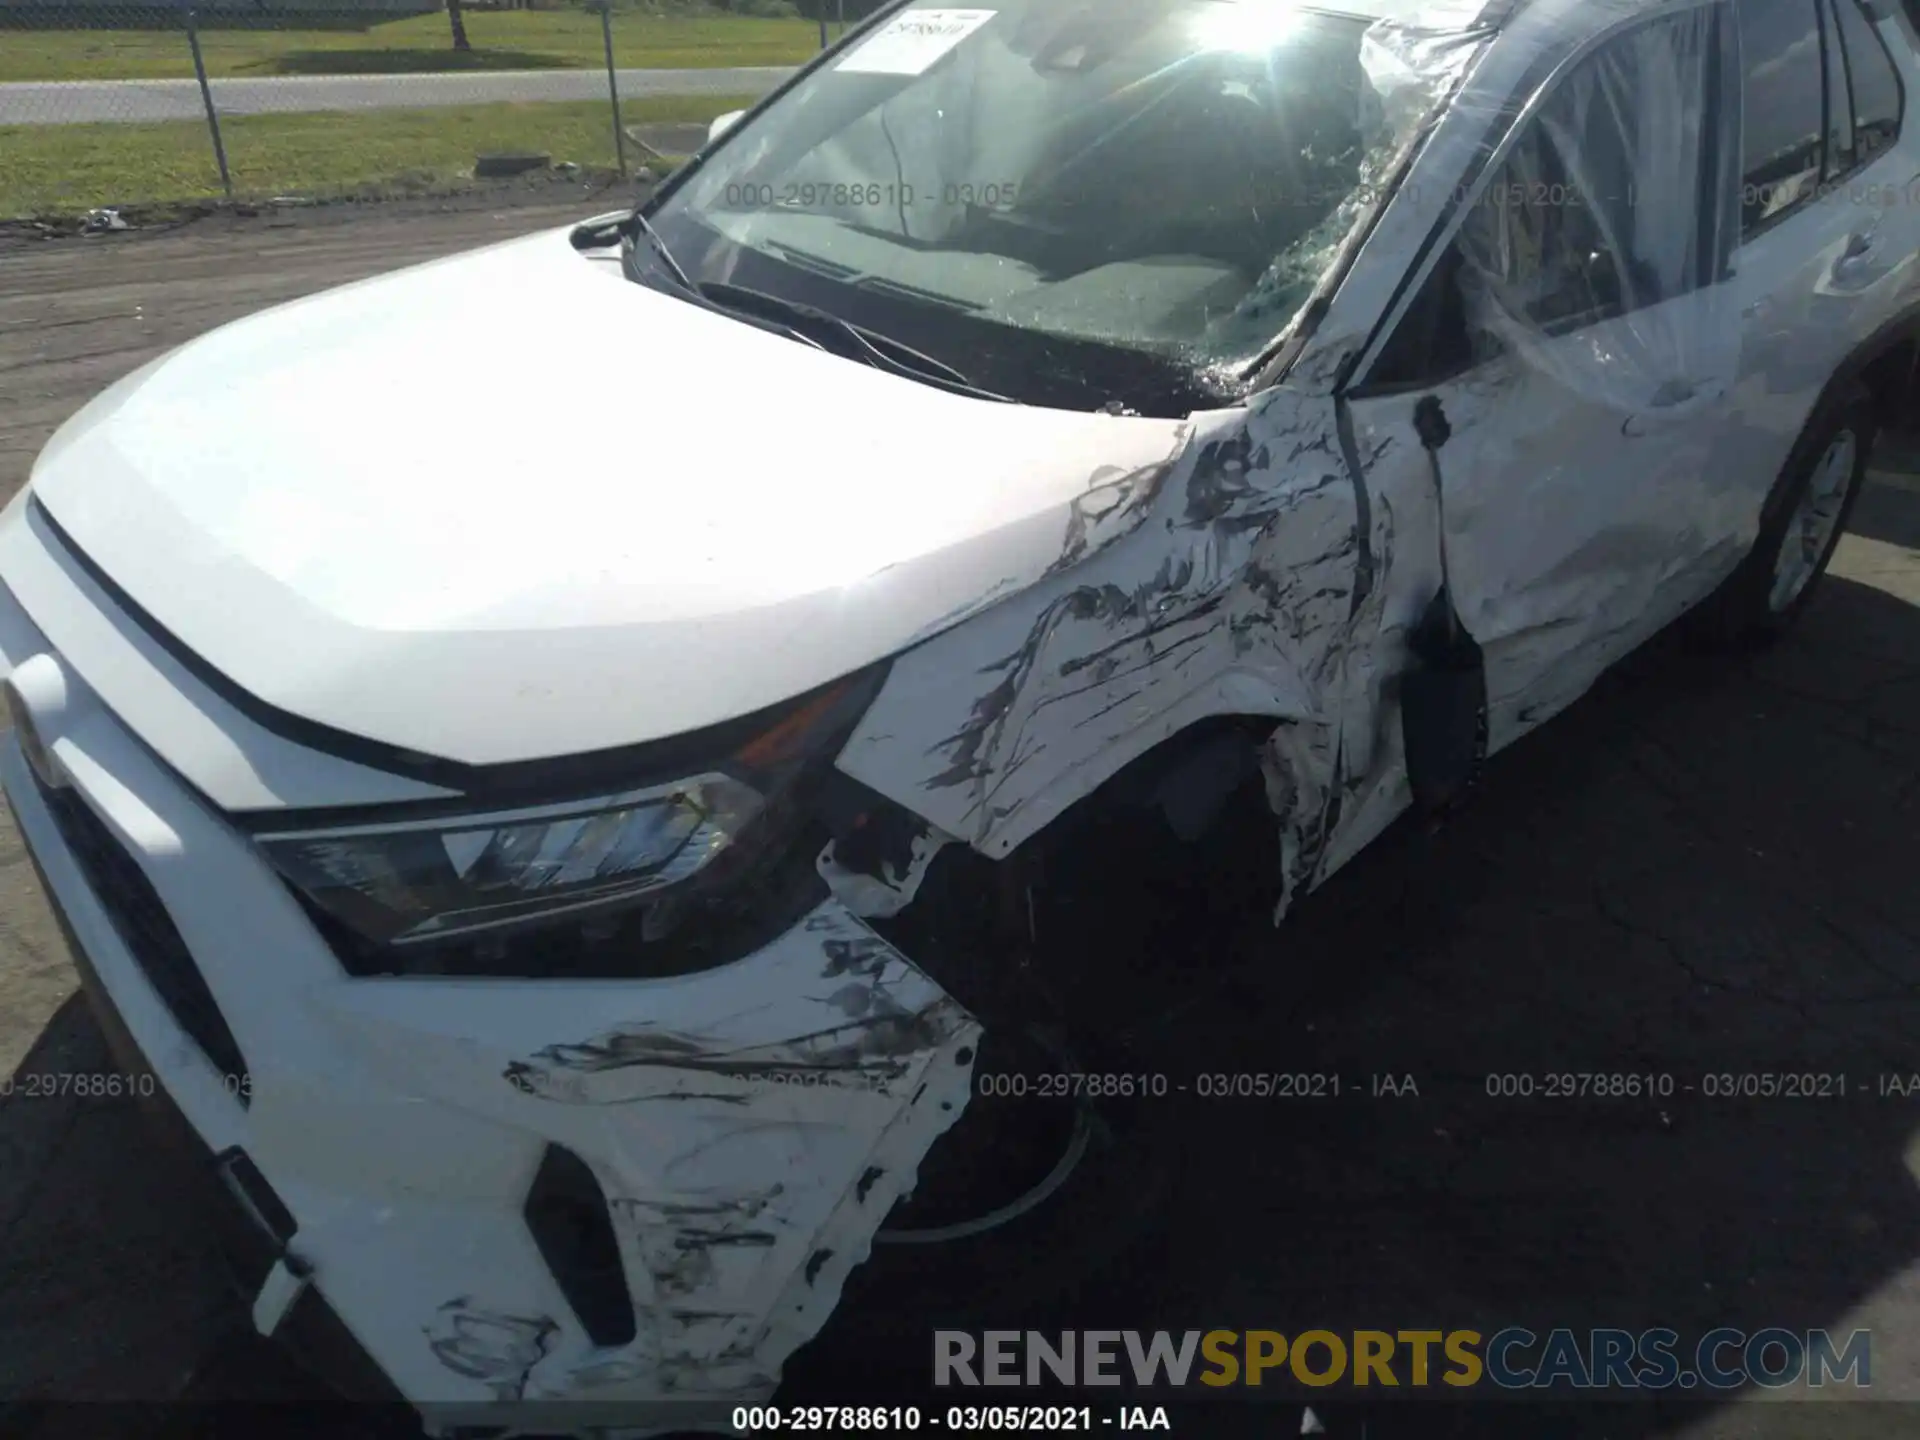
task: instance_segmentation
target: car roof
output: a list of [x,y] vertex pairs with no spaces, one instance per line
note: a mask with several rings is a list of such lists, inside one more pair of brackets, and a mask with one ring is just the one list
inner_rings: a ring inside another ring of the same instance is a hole
[[1576,43],[1640,12],[1657,9],[1667,0],[1231,0],[1231,4],[1302,3],[1310,9],[1372,21],[1386,21],[1425,31],[1490,32],[1524,28],[1532,33],[1532,44]]
[[[1404,23],[1413,23],[1438,29],[1466,29],[1492,23],[1514,7],[1515,0],[1307,0],[1313,9],[1373,20],[1388,20]],[[1261,0],[1242,0],[1242,3],[1261,3]]]

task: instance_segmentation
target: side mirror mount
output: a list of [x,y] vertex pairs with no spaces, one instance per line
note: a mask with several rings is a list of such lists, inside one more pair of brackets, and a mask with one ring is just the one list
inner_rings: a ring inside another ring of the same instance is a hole
[[736,123],[745,114],[744,110],[734,110],[715,117],[710,123],[707,134],[707,143],[711,144]]

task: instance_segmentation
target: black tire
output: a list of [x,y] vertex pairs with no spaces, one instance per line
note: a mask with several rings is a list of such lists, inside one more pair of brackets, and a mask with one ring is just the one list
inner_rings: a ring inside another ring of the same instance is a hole
[[[1754,650],[1776,642],[1790,630],[1817,590],[1861,492],[1878,425],[1874,398],[1864,386],[1852,382],[1822,401],[1795,445],[1763,509],[1759,533],[1753,549],[1732,576],[1689,617],[1688,631],[1695,641],[1711,649],[1736,652]],[[1853,462],[1835,524],[1815,562],[1810,576],[1792,598],[1777,606],[1773,594],[1777,561],[1799,506],[1835,444],[1850,432],[1855,440]]]

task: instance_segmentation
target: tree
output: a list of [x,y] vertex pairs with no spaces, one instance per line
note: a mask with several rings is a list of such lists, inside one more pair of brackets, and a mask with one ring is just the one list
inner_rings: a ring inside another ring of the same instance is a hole
[[470,51],[471,47],[464,23],[463,0],[446,0],[451,32],[452,48],[458,52]]

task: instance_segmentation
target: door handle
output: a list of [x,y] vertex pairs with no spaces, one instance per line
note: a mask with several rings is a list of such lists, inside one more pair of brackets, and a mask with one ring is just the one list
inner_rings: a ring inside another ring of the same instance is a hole
[[1849,236],[1841,255],[1833,264],[1831,270],[1832,279],[1837,282],[1856,279],[1869,270],[1873,260],[1879,252],[1880,244],[1877,236],[1864,233],[1856,233]]
[[1641,438],[1658,427],[1679,422],[1697,415],[1713,404],[1724,392],[1724,386],[1709,386],[1704,389],[1686,380],[1674,380],[1665,383],[1647,402],[1643,410],[1627,416],[1622,424],[1621,433],[1628,438]]

